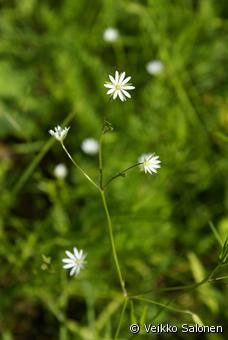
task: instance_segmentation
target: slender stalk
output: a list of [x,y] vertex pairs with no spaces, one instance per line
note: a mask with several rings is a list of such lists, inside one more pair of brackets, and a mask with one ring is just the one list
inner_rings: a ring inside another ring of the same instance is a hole
[[120,316],[120,317],[117,329],[115,335],[114,340],[118,339],[118,334],[119,336],[120,328],[122,323],[123,317],[127,306],[128,300],[128,298],[126,297],[125,296],[123,305],[122,310]]
[[102,149],[103,151],[102,145],[103,141],[104,129],[103,130],[100,137],[99,144],[99,161],[100,181],[100,190],[102,201],[106,215],[108,224],[109,233],[112,250],[114,260],[117,271],[119,278],[120,284],[125,298],[126,296],[127,298],[127,292],[125,288],[125,284],[122,275],[116,250],[114,238],[113,234],[113,230],[112,223],[109,211],[107,204],[106,197],[103,188],[103,168]]
[[[108,223],[109,234],[111,243],[114,260],[119,278],[121,287],[125,298],[126,296],[127,298],[127,290],[126,292],[124,281],[122,276],[118,259],[114,240],[112,224],[110,214],[108,208],[106,199],[104,191],[102,188],[102,179],[100,179],[101,187],[98,186],[87,174],[74,160],[71,155],[66,148],[63,142],[61,140],[61,143],[62,147],[65,152],[77,169],[79,169],[82,174],[88,179],[90,183],[92,183],[101,194],[101,196]],[[100,140],[100,145],[99,160],[100,174],[102,174],[102,136]]]
[[100,137],[99,144],[99,164],[100,180],[100,189],[104,188],[103,187],[103,168],[102,153],[102,146],[103,138],[103,134],[102,132]]
[[147,294],[149,294],[153,292],[170,292],[174,291],[189,290],[194,289],[200,286],[208,281],[208,276],[201,281],[200,282],[187,285],[183,285],[171,287],[156,289],[149,290],[145,292],[138,294],[129,296],[130,298],[134,298],[146,295]]
[[211,273],[208,277],[207,280],[208,282],[212,280],[214,280],[214,278],[213,277],[216,272],[222,267],[224,266],[222,264],[218,264]]
[[106,183],[103,188],[105,188],[115,179],[121,176],[123,176],[121,177],[125,176],[126,172],[135,167],[143,163],[140,163],[142,162],[138,163],[137,163],[121,171],[109,179]]
[[125,284],[122,276],[118,258],[117,254],[114,240],[112,223],[109,211],[107,204],[106,198],[105,194],[103,190],[101,190],[101,196],[107,219],[108,223],[109,234],[111,243],[114,260],[119,278],[120,283],[124,296],[127,297],[127,292],[125,288]]
[[177,286],[158,289],[155,289],[147,291],[146,292],[134,295],[129,295],[129,298],[135,298],[142,297],[147,294],[149,294],[153,292],[168,292],[185,290],[189,291],[194,290],[194,289],[199,287],[204,284],[215,281],[217,279],[213,277],[216,271],[219,271],[217,270],[223,266],[219,265],[221,264],[217,265],[209,275],[199,282],[193,283],[194,284],[183,285]]
[[219,244],[220,244],[221,248],[223,248],[223,243],[220,236],[215,227],[213,223],[211,222],[213,221],[209,221],[209,225],[215,237]]
[[178,313],[183,313],[191,315],[191,316],[195,314],[194,313],[188,310],[182,310],[182,309],[171,306],[169,306],[170,301],[166,304],[161,303],[150,299],[144,298],[135,297],[134,300],[136,300],[145,302],[153,304],[159,306],[164,307],[166,309],[177,312]]
[[100,191],[101,191],[99,186],[90,178],[87,174],[74,160],[66,148],[63,142],[61,142],[61,145],[65,152],[72,162],[76,167],[89,181],[91,183]]
[[224,276],[222,277],[218,277],[213,279],[209,279],[209,283],[211,281],[216,281],[226,279],[228,279],[228,276]]

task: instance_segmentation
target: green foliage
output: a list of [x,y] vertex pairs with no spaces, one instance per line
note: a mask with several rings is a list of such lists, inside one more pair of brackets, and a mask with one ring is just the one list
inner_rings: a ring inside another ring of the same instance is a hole
[[228,263],[228,237],[227,237],[222,248],[221,255],[220,253],[219,259],[220,263],[224,265]]
[[[29,339],[33,337],[41,339],[113,339],[119,326],[119,339],[131,339],[129,328],[131,322],[146,323],[196,323],[208,325],[224,325],[228,315],[226,304],[227,299],[228,167],[228,115],[227,96],[228,86],[225,68],[228,62],[227,37],[228,6],[226,1],[158,0],[133,1],[89,0],[40,1],[36,0],[0,0],[0,182],[1,192],[0,215],[0,252],[1,260],[0,283],[0,329],[3,339]],[[69,160],[59,144],[49,137],[48,130],[63,122],[72,127],[64,143],[79,164],[98,184],[99,173],[97,156],[84,155],[79,145],[87,137],[99,138],[102,128],[107,132],[104,136],[104,176],[106,180],[135,163],[142,153],[154,152],[161,157],[162,167],[156,176],[145,175],[135,167],[111,183],[106,192],[114,228],[115,240],[122,273],[130,296],[144,295],[149,299],[128,301],[125,312],[121,314],[123,302],[117,274],[113,261],[106,220],[99,195]],[[136,88],[132,93],[132,99],[125,102],[109,101],[103,84],[116,69],[132,76],[131,82]],[[77,278],[71,278],[63,268],[61,259],[75,246],[87,252],[87,265]],[[164,63],[164,71],[157,75],[148,74],[144,65],[154,58]],[[111,44],[103,40],[103,31],[110,25],[119,29],[120,38]],[[70,171],[65,179],[56,179],[52,172],[58,163],[65,163]],[[170,287],[194,285],[208,277],[209,281],[193,289],[165,289]],[[222,241],[223,247],[221,251],[218,239]],[[103,116],[107,121],[103,127]]]

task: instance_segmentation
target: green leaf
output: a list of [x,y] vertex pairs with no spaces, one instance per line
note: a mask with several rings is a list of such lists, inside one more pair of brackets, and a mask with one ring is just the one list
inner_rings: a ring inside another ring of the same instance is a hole
[[[204,304],[208,306],[212,312],[216,313],[218,310],[218,303],[215,298],[214,290],[213,289],[209,284],[205,283],[204,284],[200,286],[197,288],[199,295],[199,297]],[[202,264],[198,258],[194,253],[189,253],[188,256],[188,260],[189,258],[190,265],[194,278],[197,283],[203,281],[203,280],[206,276],[205,270]]]
[[193,322],[197,323],[195,324],[202,325],[203,327],[204,323],[203,322],[197,314],[193,313],[192,314],[192,318]]

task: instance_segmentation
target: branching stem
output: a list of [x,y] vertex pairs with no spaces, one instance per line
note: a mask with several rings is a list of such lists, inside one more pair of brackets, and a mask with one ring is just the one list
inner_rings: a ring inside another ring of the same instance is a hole
[[67,155],[75,166],[89,181],[94,186],[100,191],[102,190],[100,188],[90,177],[76,162],[72,157],[66,148],[63,142],[61,142],[61,145],[64,151],[65,151]]
[[142,164],[141,162],[139,163],[137,163],[119,172],[115,175],[109,179],[103,187],[104,188],[105,188],[115,179],[119,177],[124,177],[126,174],[126,172],[139,165]]

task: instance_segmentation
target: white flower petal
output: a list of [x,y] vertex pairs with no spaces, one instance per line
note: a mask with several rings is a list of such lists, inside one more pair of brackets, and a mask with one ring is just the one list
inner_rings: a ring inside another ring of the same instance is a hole
[[111,88],[111,89],[107,91],[107,94],[112,94],[115,90],[115,88]]
[[121,85],[123,85],[127,83],[127,81],[128,83],[131,78],[130,76],[128,77],[124,80],[122,81]]
[[83,255],[83,250],[79,250],[81,251],[78,251],[78,258],[81,258]]
[[65,264],[63,267],[64,269],[68,269],[76,266],[75,265],[74,263],[67,263],[69,264]]
[[67,250],[65,252],[68,257],[73,260],[75,260],[75,256],[70,252]]
[[130,98],[131,98],[131,95],[126,91],[122,89],[123,94],[127,97]]
[[114,101],[115,100],[118,94],[118,90],[117,92],[116,90],[113,96]]
[[77,248],[75,247],[73,248],[75,257],[78,258],[79,257],[79,253]]
[[116,83],[114,78],[112,77],[114,76],[109,75],[109,77],[112,83],[115,84]]
[[114,85],[112,84],[107,83],[103,85],[105,86],[103,87],[110,88],[114,88]]
[[122,85],[122,83],[125,77],[125,72],[122,72],[120,75],[118,83],[121,85]]
[[118,96],[119,94],[119,98],[122,100],[120,101],[124,101],[124,97],[121,91],[119,91]]
[[76,266],[72,268],[70,272],[70,276],[73,276],[75,273],[77,269],[77,267]]
[[67,258],[69,259],[65,258],[67,259],[62,259],[62,262],[67,263],[76,263],[74,261],[76,260],[74,259],[75,260],[71,259]]
[[119,79],[119,73],[117,70],[115,73],[115,84],[117,84]]
[[124,85],[123,87],[122,85],[122,89],[127,90],[131,90],[136,88],[133,86],[128,85]]

